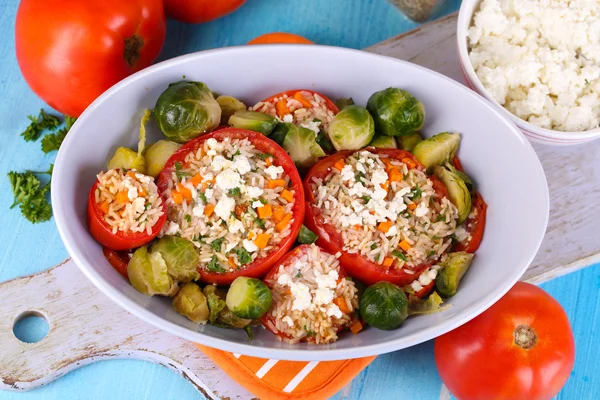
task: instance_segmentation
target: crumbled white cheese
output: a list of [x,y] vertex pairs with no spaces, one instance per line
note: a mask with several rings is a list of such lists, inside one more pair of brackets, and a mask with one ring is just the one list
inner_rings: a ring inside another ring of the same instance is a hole
[[414,280],[410,285],[411,288],[416,292],[417,292],[424,288],[423,287],[419,282],[418,280]]
[[195,205],[192,210],[192,215],[196,217],[202,217],[202,214],[203,216],[205,206],[201,203],[199,203]]
[[351,165],[347,164],[345,164],[340,173],[341,180],[343,181],[347,181],[351,180],[355,178],[355,174],[353,169]]
[[227,169],[222,172],[216,176],[216,186],[220,188],[221,190],[226,191],[233,189],[237,187],[239,188],[242,184],[242,180],[239,173],[236,172],[231,169]]
[[234,217],[230,217],[228,221],[228,229],[230,233],[244,232],[245,230],[243,223],[241,221]]
[[384,234],[388,237],[390,237],[395,236],[398,232],[398,230],[396,226],[394,225],[392,226],[391,226],[389,230]]
[[380,185],[386,183],[388,179],[388,175],[386,171],[382,168],[378,168],[373,171],[371,176],[371,180],[373,184],[376,188]]
[[426,215],[429,211],[429,209],[426,203],[427,202],[420,202],[415,210],[415,216],[418,217],[422,217]]
[[129,187],[127,192],[128,198],[130,201],[138,198],[138,191],[136,187]]
[[247,186],[246,189],[249,197],[250,196],[252,198],[256,198],[263,194],[264,190],[260,188],[255,186]]
[[291,283],[290,290],[294,299],[292,306],[292,310],[296,310],[301,311],[305,310],[311,307],[312,301],[312,297],[310,291],[308,287],[302,283]]
[[215,207],[214,211],[217,216],[222,219],[227,220],[230,216],[235,207],[235,200],[229,197],[223,196],[217,203]]
[[427,271],[426,271],[422,273],[421,274],[418,279],[418,281],[421,285],[425,286],[429,285],[432,281],[434,279],[431,279]]
[[289,327],[293,327],[294,326],[294,322],[290,316],[286,316],[282,318],[282,321],[286,323]]
[[229,168],[231,166],[231,162],[221,155],[216,155],[213,159],[211,163],[212,170],[216,172]]
[[164,231],[164,235],[175,235],[179,233],[180,229],[179,225],[175,223],[170,221],[170,223],[169,221],[166,228]]
[[298,125],[305,128],[306,128],[312,131],[316,134],[318,134],[320,129],[321,122],[320,120],[312,121],[314,120],[310,120],[302,122]]
[[288,286],[292,284],[293,282],[293,281],[290,275],[286,273],[282,273],[278,278],[277,283],[283,286]]
[[265,169],[265,173],[272,179],[277,179],[279,175],[283,174],[285,172],[284,171],[283,167],[279,166],[271,165]]
[[286,123],[293,123],[293,115],[291,114],[287,114],[283,116],[282,121]]
[[255,252],[259,249],[258,248],[254,243],[254,242],[250,240],[244,239],[243,242],[243,247],[249,252]]
[[214,194],[214,190],[212,189],[208,189],[206,190],[205,190],[204,194],[207,200],[209,200],[213,199]]
[[135,198],[132,203],[133,210],[138,214],[140,214],[144,212],[145,210],[145,199],[141,197],[137,197],[139,198]]
[[341,318],[343,315],[341,311],[337,305],[333,304],[327,309],[327,314],[328,316],[332,316],[336,318]]
[[315,290],[315,292],[314,301],[315,305],[321,305],[328,304],[332,302],[334,297],[334,293],[332,290],[324,288],[319,288]]
[[254,201],[251,206],[256,209],[263,206],[265,205],[261,202],[259,201]]
[[336,270],[331,270],[326,274],[322,274],[315,270],[315,281],[317,284],[318,288],[324,288],[335,289],[337,286],[337,282],[339,275]]
[[247,157],[242,155],[237,155],[239,156],[236,156],[232,164],[231,163],[231,168],[238,171],[241,176],[242,174],[242,176],[251,171],[251,166]]

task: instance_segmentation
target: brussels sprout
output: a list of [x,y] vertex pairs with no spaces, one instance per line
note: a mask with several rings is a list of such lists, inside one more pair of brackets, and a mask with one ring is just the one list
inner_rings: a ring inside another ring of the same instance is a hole
[[209,315],[209,310],[207,300],[201,289],[196,283],[188,282],[181,287],[173,300],[173,306],[176,311],[196,323],[204,324],[208,321]]
[[389,330],[398,328],[408,316],[408,301],[404,292],[398,287],[388,282],[382,281],[368,287],[364,292],[360,300],[360,309],[361,317],[370,325],[378,329]]
[[145,154],[146,174],[155,178],[159,175],[167,161],[171,156],[181,145],[177,143],[166,140],[159,140],[148,148]]
[[177,143],[185,143],[205,133],[212,131],[219,125],[221,117],[221,109],[210,90],[204,83],[198,82],[181,81],[173,83],[159,96],[154,109],[155,119],[160,129],[166,138]]
[[317,234],[313,232],[304,225],[302,225],[297,238],[298,242],[302,244],[311,244],[315,242],[318,238]]
[[443,165],[452,160],[460,143],[460,135],[456,133],[443,132],[419,142],[412,151],[415,157],[427,168],[428,172],[435,166]]
[[247,111],[237,111],[230,117],[228,122],[230,126],[237,128],[250,130],[262,133],[266,135],[270,134],[276,126],[278,122],[276,118],[264,113],[253,111]]
[[445,261],[439,265],[442,267],[436,278],[435,284],[437,290],[443,297],[450,297],[456,294],[460,281],[470,266],[474,256],[472,253],[460,252],[453,253],[449,253]]
[[328,134],[331,141],[336,150],[357,150],[367,146],[373,137],[375,132],[373,118],[365,108],[355,105],[351,105],[346,107],[337,114],[329,126],[328,130]]
[[146,174],[146,163],[143,154],[145,149],[146,135],[146,131],[145,126],[151,115],[151,111],[146,109],[140,122],[140,126],[138,138],[138,150],[136,152],[128,148],[122,147],[118,148],[113,157],[109,161],[107,165],[109,169],[117,169],[127,170],[134,169],[142,174]]
[[130,282],[133,287],[141,293],[151,296],[156,295],[173,296],[179,288],[167,271],[167,266],[160,253],[148,253],[147,248],[143,246],[135,251],[128,264],[127,271]]
[[287,151],[298,168],[304,169],[309,168],[316,163],[319,158],[326,155],[322,148],[316,142],[316,133],[309,129],[301,127],[291,123],[279,123],[269,137],[283,147]]
[[186,239],[176,236],[164,236],[152,245],[152,251],[160,253],[166,264],[168,272],[176,281],[187,282],[199,279],[200,275],[197,270],[197,268],[200,262],[200,258],[193,243]]
[[336,99],[335,103],[339,110],[341,110],[346,107],[355,104],[352,98],[341,98],[337,100]]
[[422,128],[425,118],[425,113],[423,105],[413,96],[409,92],[396,88],[387,88],[387,89],[374,93],[369,99],[367,103],[367,109],[371,114],[374,120],[377,133],[390,136],[404,136]]
[[414,132],[405,136],[396,137],[399,147],[400,148],[407,151],[412,152],[416,145],[423,140],[419,132]]
[[471,194],[473,193],[474,185],[473,181],[472,181],[468,175],[461,171],[455,168],[452,164],[448,163],[444,166],[448,169],[453,173],[457,175],[465,183]]
[[258,279],[245,277],[237,277],[232,283],[227,293],[226,300],[227,308],[233,312],[238,317],[248,319],[259,319],[269,310],[272,300],[272,295],[270,290],[265,283]]
[[221,311],[226,308],[225,297],[216,286],[212,285],[208,285],[202,290],[207,299],[209,310],[209,320],[211,324],[215,323]]
[[461,178],[460,176],[444,167],[436,166],[433,170],[434,175],[446,186],[450,201],[458,208],[458,224],[462,224],[467,219],[472,207],[472,200],[470,192],[465,182]]
[[450,307],[448,305],[443,307],[443,301],[437,292],[433,291],[426,300],[421,299],[414,295],[410,295],[408,299],[408,312],[409,316],[414,315],[422,315],[431,314],[443,311]]
[[391,136],[388,136],[383,135],[379,136],[375,136],[368,145],[368,146],[378,148],[397,148],[397,142],[395,138]]
[[232,311],[226,308],[220,312],[217,320],[215,325],[220,326],[225,328],[240,329],[244,328],[249,325],[252,321],[251,319],[247,319],[241,318],[235,315]]
[[221,109],[221,124],[223,125],[227,124],[230,117],[237,111],[246,110],[245,104],[239,100],[231,96],[222,95],[215,98]]
[[316,143],[323,149],[326,154],[332,154],[336,151],[334,147],[326,133],[322,130],[319,130],[319,132],[316,137]]

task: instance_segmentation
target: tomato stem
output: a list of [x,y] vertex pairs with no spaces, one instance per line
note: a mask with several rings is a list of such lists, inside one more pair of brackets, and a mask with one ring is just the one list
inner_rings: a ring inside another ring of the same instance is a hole
[[521,324],[516,327],[514,331],[514,340],[515,344],[524,349],[528,350],[532,348],[536,345],[537,341],[537,335],[533,328],[529,325]]
[[141,49],[144,45],[144,41],[142,37],[136,34],[124,40],[125,45],[124,48],[124,57],[129,66],[133,67],[139,58]]

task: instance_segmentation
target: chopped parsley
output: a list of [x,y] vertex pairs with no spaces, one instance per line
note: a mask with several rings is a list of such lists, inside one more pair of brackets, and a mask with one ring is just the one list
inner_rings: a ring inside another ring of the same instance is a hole
[[316,336],[316,332],[312,331],[306,326],[304,326],[304,330],[306,333],[308,337],[314,337]]
[[257,217],[256,216],[255,221],[259,228],[264,229],[265,229],[265,221],[262,219]]
[[174,164],[176,172],[175,173],[178,179],[182,179],[182,177],[188,177],[192,174],[185,172],[181,172],[181,170],[183,167],[181,163],[182,162],[177,162]]
[[433,235],[432,238],[434,240],[438,240],[441,238],[439,236],[435,235]]
[[238,149],[237,148],[236,152],[231,155],[231,160],[232,160],[237,156],[241,154],[240,150]]
[[248,251],[244,248],[238,248],[234,251],[238,258],[240,265],[244,265],[250,263],[252,260],[252,258]]
[[21,135],[25,141],[34,141],[38,139],[41,135],[44,130],[51,130],[56,128],[60,125],[60,121],[58,117],[48,114],[44,110],[40,110],[38,117],[29,115],[28,118],[30,120],[30,124]]
[[195,241],[200,243],[204,243],[203,238],[203,236],[199,234],[198,235],[194,235],[192,238],[192,241]]
[[380,254],[377,254],[374,258],[375,261],[378,262],[380,258]]
[[366,196],[362,196],[362,200],[366,203],[368,203],[371,199],[371,197],[369,196],[364,195]]
[[407,261],[407,260],[406,256],[402,252],[398,250],[394,250],[392,253],[392,255],[400,259],[405,262]]
[[225,269],[221,267],[216,256],[212,256],[211,260],[206,266],[206,270],[209,272],[215,272],[222,273],[227,271]]
[[[48,221],[52,215],[52,211],[51,206],[46,197],[50,189],[50,184],[42,185],[40,180],[36,177],[32,171],[28,171],[21,173],[10,171],[8,175],[14,197],[14,201],[10,208],[14,208],[15,206],[19,205],[22,215],[32,223],[36,223]],[[52,164],[49,171],[43,173],[51,173]]]
[[370,246],[371,250],[375,250],[378,246],[377,243],[374,243]]
[[365,175],[363,172],[359,171],[355,174],[355,177],[356,181],[362,184],[363,183],[364,183],[362,179],[366,176]]
[[427,254],[427,256],[428,258],[436,254],[437,253],[433,250],[430,250]]
[[221,237],[214,240],[211,244],[211,248],[216,251],[220,251],[224,238]]
[[241,195],[241,191],[239,187],[234,187],[236,188],[229,189],[228,192],[228,196],[233,197],[240,197]]
[[260,159],[264,161],[268,158],[274,157],[272,156],[274,155],[267,153],[259,153],[255,155]]
[[186,214],[184,218],[185,218],[185,220],[189,223],[187,224],[191,223],[192,219],[191,215],[187,214]]
[[201,200],[204,206],[205,205],[209,202],[208,201],[204,193],[202,192],[198,192],[198,195]]
[[297,278],[302,278],[302,274],[300,271],[294,276]]
[[411,192],[412,196],[411,196],[413,200],[417,200],[421,198],[422,196],[422,191],[417,185]]
[[259,200],[261,203],[266,205],[267,203],[268,205],[268,201],[267,200],[263,198],[259,198]]
[[445,216],[441,215],[443,214],[438,214],[438,216],[436,218],[435,222],[445,221]]

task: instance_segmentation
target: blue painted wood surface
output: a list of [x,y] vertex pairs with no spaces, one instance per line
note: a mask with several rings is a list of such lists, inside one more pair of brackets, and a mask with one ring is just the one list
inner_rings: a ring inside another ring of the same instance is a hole
[[[234,14],[213,22],[195,26],[169,21],[167,41],[160,58],[165,59],[195,51],[231,45],[240,45],[261,34],[273,31],[286,31],[300,34],[318,43],[356,48],[363,48],[416,27],[383,0],[305,0],[301,2],[274,0],[249,0],[247,4]],[[27,126],[26,114],[36,114],[44,104],[30,91],[19,72],[14,50],[14,21],[18,0],[0,0],[0,53],[3,59],[0,65],[0,225],[0,281],[46,269],[68,257],[52,221],[34,226],[20,216],[19,210],[9,210],[12,199],[6,174],[9,170],[46,169],[55,154],[44,156],[40,149],[40,142],[25,143],[18,134]],[[188,382],[165,368],[141,361],[106,361],[82,368],[41,389],[26,393],[0,392],[0,400],[57,399],[182,399],[202,398]],[[573,324],[577,345],[576,365],[570,380],[560,395],[559,399],[593,399],[600,391],[600,368],[597,363],[600,353],[595,335],[600,332],[600,301],[597,295],[600,285],[600,265],[599,265],[543,285],[565,308]],[[418,399],[438,399],[441,383],[433,361],[432,342],[409,349],[381,356],[354,380],[349,396],[353,399],[405,398]],[[456,10],[460,0],[450,0],[440,15]]]

